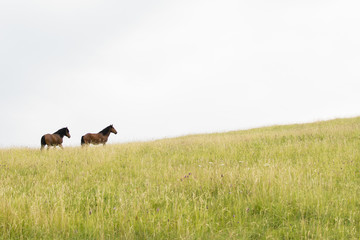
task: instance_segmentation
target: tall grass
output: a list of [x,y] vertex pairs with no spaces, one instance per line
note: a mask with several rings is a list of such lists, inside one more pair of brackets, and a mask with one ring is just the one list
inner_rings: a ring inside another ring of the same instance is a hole
[[196,135],[150,142],[109,145],[105,147],[69,148],[41,152],[36,149],[6,149],[0,151],[0,238],[5,239],[359,239],[360,232],[360,117],[299,125],[277,126],[243,131],[206,135]]

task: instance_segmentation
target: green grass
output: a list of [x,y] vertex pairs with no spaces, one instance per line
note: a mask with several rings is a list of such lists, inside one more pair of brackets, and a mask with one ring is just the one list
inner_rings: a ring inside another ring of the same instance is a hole
[[41,152],[36,149],[0,149],[0,239],[360,239],[360,117],[307,124],[268,127],[244,131],[205,135],[196,135],[150,142],[109,145],[105,147],[69,148]]

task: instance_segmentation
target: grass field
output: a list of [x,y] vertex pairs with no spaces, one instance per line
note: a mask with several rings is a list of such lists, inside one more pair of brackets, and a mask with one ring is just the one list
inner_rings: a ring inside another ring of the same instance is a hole
[[350,118],[309,124],[278,126],[217,134],[188,136],[143,143],[134,143],[84,148],[69,148],[41,152],[37,149],[0,149],[0,239],[360,239],[360,118]]

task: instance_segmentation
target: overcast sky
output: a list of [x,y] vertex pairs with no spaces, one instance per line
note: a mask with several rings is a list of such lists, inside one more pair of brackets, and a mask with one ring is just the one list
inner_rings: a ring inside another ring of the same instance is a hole
[[196,133],[205,133],[243,129],[276,124],[299,123],[339,117],[360,116],[360,0],[273,0],[252,0],[240,1],[222,0],[156,1],[64,0],[60,1],[38,0],[0,0],[0,147],[40,147],[40,137],[46,133],[52,133],[65,126],[70,129],[71,139],[64,138],[64,146],[79,146],[81,135],[90,132],[98,132],[110,124],[114,125],[119,134],[110,136],[109,143],[154,139]]

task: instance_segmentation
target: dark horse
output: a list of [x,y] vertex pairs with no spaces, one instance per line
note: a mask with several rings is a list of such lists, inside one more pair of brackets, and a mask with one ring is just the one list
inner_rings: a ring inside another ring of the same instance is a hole
[[71,137],[69,131],[67,127],[65,127],[52,134],[46,134],[42,136],[41,141],[41,150],[46,146],[44,145],[48,145],[48,150],[50,147],[51,146],[55,146],[53,147],[59,146],[62,148],[63,148],[62,144],[63,140],[63,138],[65,135],[69,138]]
[[113,126],[114,125],[110,125],[98,133],[88,133],[81,137],[81,145],[83,146],[86,144],[101,144],[105,145],[111,132],[115,134],[117,134],[117,132]]

